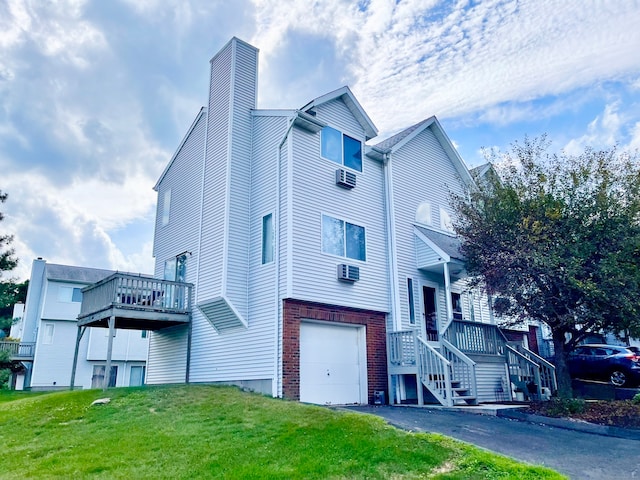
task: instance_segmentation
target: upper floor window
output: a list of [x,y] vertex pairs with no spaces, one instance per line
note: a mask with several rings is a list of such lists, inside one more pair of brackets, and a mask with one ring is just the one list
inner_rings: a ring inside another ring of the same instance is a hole
[[431,206],[429,202],[423,202],[418,205],[415,216],[415,221],[421,224],[430,225],[432,224],[431,211]]
[[61,302],[71,302],[78,303],[82,302],[82,293],[81,288],[60,286],[58,289],[58,300]]
[[339,219],[324,215],[322,217],[322,252],[362,261],[366,261],[366,251],[365,228]]
[[453,223],[451,217],[447,211],[442,208],[440,208],[440,228],[443,230],[454,233]]
[[162,225],[164,226],[168,224],[170,219],[170,215],[171,193],[171,189],[169,189],[164,192],[163,200],[162,221]]
[[274,239],[273,216],[272,214],[268,214],[262,217],[262,264],[272,263],[274,259]]
[[331,127],[323,127],[321,135],[321,156],[344,166],[358,171],[362,171],[362,143],[358,140],[351,137]]

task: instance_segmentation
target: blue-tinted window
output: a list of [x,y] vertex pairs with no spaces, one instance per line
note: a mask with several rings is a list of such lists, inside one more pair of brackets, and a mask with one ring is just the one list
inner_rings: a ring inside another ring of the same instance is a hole
[[365,231],[364,227],[352,224],[339,219],[323,215],[322,220],[322,252],[362,261],[366,261],[366,248]]
[[347,167],[358,171],[362,171],[362,143],[358,140],[343,134],[339,131],[331,127],[324,127],[321,134],[321,156]]
[[344,144],[344,165],[347,167],[355,170],[362,171],[362,149],[361,142],[346,135],[345,134],[343,138]]
[[272,214],[267,214],[262,219],[262,264],[272,263],[274,259],[274,237],[273,218]]
[[407,278],[408,299],[409,305],[409,314],[410,324],[415,324],[415,310],[414,299],[413,282],[411,278]]
[[82,302],[82,292],[80,288],[73,288],[72,297],[72,302],[78,302],[78,303]]

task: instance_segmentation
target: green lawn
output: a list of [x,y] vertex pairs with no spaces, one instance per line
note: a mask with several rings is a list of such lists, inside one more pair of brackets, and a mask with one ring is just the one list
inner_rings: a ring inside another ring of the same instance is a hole
[[[90,478],[178,478],[395,479],[431,478],[454,479],[520,479],[565,478],[548,469],[523,465],[438,435],[406,433],[389,426],[376,417],[306,405],[245,393],[231,387],[197,386],[154,387],[110,389],[107,393],[97,390],[63,392],[21,397],[7,401],[0,400],[0,435],[2,446],[0,461],[0,478],[48,477]],[[90,402],[106,396],[111,398],[110,404],[91,407]]]

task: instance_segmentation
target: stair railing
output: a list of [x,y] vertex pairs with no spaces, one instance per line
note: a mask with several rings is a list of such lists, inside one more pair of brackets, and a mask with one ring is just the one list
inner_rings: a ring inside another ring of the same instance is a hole
[[551,393],[557,392],[557,383],[556,370],[555,366],[539,355],[521,345],[515,347],[517,351],[531,360],[537,363],[540,369],[540,381],[541,387],[545,387],[550,389]]
[[441,338],[441,350],[442,354],[451,366],[452,378],[456,381],[460,383],[460,387],[466,389],[469,395],[477,399],[476,363],[446,339]]
[[506,353],[507,361],[511,382],[525,387],[528,393],[534,393],[529,389],[529,385],[535,385],[536,392],[539,400],[541,397],[541,385],[540,368],[538,364],[514,348],[506,344]]
[[453,406],[453,396],[451,384],[451,363],[433,347],[427,343],[420,337],[416,337],[416,342],[418,357],[418,374],[421,381],[441,404],[447,406]]

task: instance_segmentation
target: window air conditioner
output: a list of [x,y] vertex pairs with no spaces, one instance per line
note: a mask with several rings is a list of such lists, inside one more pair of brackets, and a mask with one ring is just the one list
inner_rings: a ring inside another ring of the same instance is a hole
[[343,264],[339,264],[337,267],[337,278],[342,281],[349,282],[354,282],[359,280],[359,267],[351,265]]
[[337,169],[336,172],[336,184],[342,187],[348,189],[353,189],[356,185],[356,176],[355,174],[344,169]]

